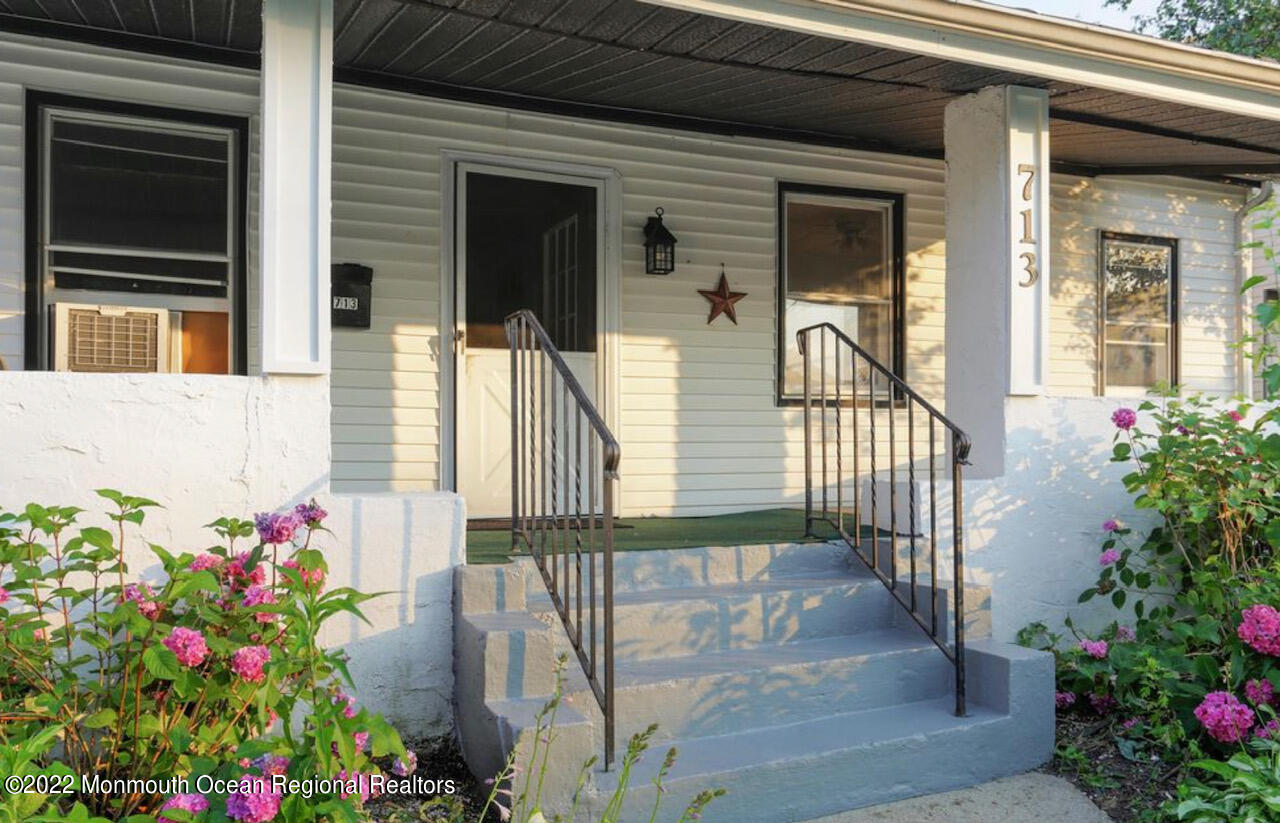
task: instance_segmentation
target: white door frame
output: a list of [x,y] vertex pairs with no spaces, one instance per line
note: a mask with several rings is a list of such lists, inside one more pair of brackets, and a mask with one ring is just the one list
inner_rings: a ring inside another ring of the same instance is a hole
[[601,416],[616,437],[619,430],[620,366],[619,338],[621,322],[621,174],[613,168],[465,151],[443,150],[440,159],[441,199],[440,246],[440,319],[437,354],[440,370],[440,489],[457,491],[458,356],[455,344],[457,285],[457,243],[459,212],[458,185],[463,172],[478,171],[511,176],[576,178],[585,182],[603,185],[600,221],[601,248],[597,253],[603,264],[598,271],[597,306],[598,325],[596,366]]

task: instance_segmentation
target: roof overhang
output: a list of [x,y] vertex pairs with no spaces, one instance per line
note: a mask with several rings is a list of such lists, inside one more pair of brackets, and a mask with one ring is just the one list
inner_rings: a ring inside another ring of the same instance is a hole
[[[1051,151],[1056,169],[1073,173],[1195,176],[1248,184],[1280,172],[1280,66],[966,0],[403,0],[335,0],[334,81],[519,110],[938,158],[943,154],[943,113],[949,101],[991,85],[1024,85],[1049,91]],[[22,13],[0,11],[0,29],[249,68],[257,67],[261,35],[260,0],[205,4],[191,0],[188,13],[155,15],[158,7],[126,0],[101,0],[94,6],[42,4]]]
[[1280,121],[1280,64],[1189,46],[1111,28],[968,0],[639,0],[649,4],[940,57],[974,65],[1035,74],[1059,80],[1205,108]]

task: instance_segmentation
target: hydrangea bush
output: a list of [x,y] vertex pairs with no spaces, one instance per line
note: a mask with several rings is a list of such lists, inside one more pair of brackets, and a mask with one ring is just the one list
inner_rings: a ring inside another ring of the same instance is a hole
[[[370,597],[348,588],[326,589],[324,557],[310,545],[327,514],[313,503],[259,515],[253,522],[225,517],[209,525],[220,541],[207,551],[173,553],[157,545],[148,546],[164,573],[148,582],[130,579],[125,550],[154,501],[102,489],[97,493],[113,505],[109,528],[81,524],[80,508],[31,505],[19,512],[0,512],[0,776],[24,779],[28,791],[0,793],[0,821],[76,820],[185,821],[361,821],[373,773],[406,753],[394,728],[353,701],[345,656],[317,643],[322,624],[341,613],[360,615],[360,604]],[[331,793],[311,796],[278,793],[269,778],[276,773],[300,779],[324,775],[344,780]],[[221,780],[222,791],[166,792],[167,780],[180,775],[194,787],[200,778]],[[95,775],[103,781],[139,780],[129,791],[91,791],[78,776]]]

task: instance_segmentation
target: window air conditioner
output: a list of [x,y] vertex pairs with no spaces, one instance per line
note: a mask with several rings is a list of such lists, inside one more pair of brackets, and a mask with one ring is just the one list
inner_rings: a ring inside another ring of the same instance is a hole
[[50,305],[53,364],[55,371],[89,372],[148,373],[178,371],[182,353],[174,348],[181,345],[180,336],[170,332],[180,326],[168,309],[65,303]]

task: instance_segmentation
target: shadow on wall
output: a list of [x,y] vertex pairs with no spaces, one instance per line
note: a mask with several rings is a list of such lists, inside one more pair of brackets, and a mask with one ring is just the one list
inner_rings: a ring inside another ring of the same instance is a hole
[[369,623],[354,618],[336,619],[323,635],[325,644],[342,646],[349,653],[359,701],[372,709],[383,712],[405,737],[417,738],[449,732],[452,726],[452,568],[463,562],[465,524],[461,499],[450,492],[394,495],[337,495],[321,500],[330,510],[329,528],[334,532],[319,543],[330,564],[330,585],[349,585],[365,593],[381,593],[361,606]]
[[1121,401],[1102,398],[1009,398],[1009,453],[1003,477],[966,482],[966,571],[972,581],[992,587],[994,608],[993,632],[996,639],[1011,640],[1018,629],[1037,619],[1056,627],[1067,614],[1087,628],[1115,619],[1109,602],[1076,603],[1079,593],[1097,579],[1103,521],[1114,516],[1140,533],[1154,524],[1149,513],[1135,511],[1121,481],[1126,467],[1109,462],[1115,428],[1108,418]]

